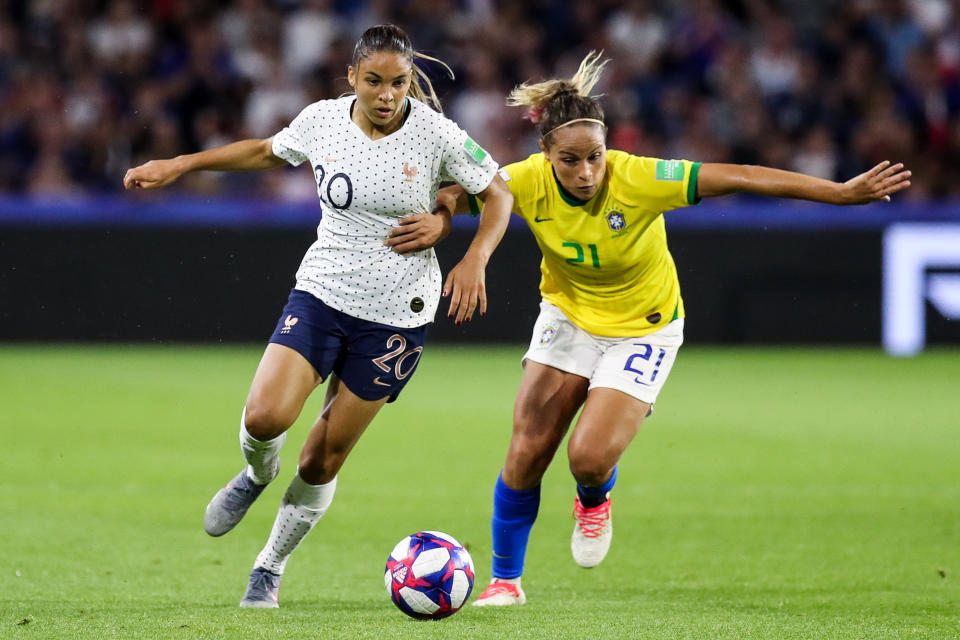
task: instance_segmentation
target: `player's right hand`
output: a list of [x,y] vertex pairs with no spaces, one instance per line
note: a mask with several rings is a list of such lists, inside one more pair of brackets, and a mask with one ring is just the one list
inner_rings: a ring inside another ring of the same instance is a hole
[[911,183],[909,179],[912,175],[911,171],[905,169],[902,163],[893,164],[889,161],[883,161],[869,170],[843,183],[841,187],[841,201],[837,204],[863,204],[880,200],[889,202],[892,195],[909,187]]
[[176,180],[182,173],[175,158],[166,160],[152,160],[146,163],[128,170],[125,175],[123,181],[125,189],[151,189],[164,187]]
[[480,315],[485,315],[487,308],[487,300],[485,288],[485,261],[480,260],[468,251],[464,257],[449,273],[442,290],[442,296],[450,298],[450,305],[446,317],[455,319],[455,324],[459,325],[472,319],[474,311],[479,310]]
[[397,253],[404,254],[428,249],[436,245],[450,233],[451,223],[449,213],[442,209],[438,209],[435,213],[422,213],[406,216],[398,221],[398,226],[390,230],[388,237],[383,243]]

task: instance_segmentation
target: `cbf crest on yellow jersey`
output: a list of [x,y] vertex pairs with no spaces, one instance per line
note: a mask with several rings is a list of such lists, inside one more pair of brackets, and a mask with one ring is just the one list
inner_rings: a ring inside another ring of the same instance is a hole
[[544,153],[507,166],[500,171],[515,197],[514,212],[523,217],[532,229],[542,253],[540,290],[543,298],[561,309],[573,323],[594,335],[616,337],[640,336],[656,331],[684,313],[676,268],[668,249],[662,213],[696,203],[698,163],[633,156],[623,151],[608,150],[604,186],[588,201],[577,201],[562,190]]

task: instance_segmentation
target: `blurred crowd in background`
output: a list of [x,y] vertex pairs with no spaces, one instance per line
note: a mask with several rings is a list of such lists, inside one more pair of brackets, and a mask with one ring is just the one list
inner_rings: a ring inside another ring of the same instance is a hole
[[[609,126],[608,146],[643,155],[714,162],[756,163],[844,180],[884,159],[905,162],[915,173],[910,199],[960,197],[960,0],[671,0],[523,0],[0,0],[0,194],[108,193],[119,190],[125,169],[149,159],[170,157],[250,137],[269,137],[311,102],[349,92],[346,73],[355,41],[366,27],[390,21],[406,29],[418,50],[444,60],[457,74],[452,82],[437,65],[427,66],[448,114],[504,164],[537,152],[537,137],[520,109],[505,107],[504,97],[518,82],[570,76],[588,50],[603,50],[611,62],[599,87]],[[243,174],[191,174],[178,188],[202,194],[253,195],[299,200],[316,198],[311,172],[300,169]]]

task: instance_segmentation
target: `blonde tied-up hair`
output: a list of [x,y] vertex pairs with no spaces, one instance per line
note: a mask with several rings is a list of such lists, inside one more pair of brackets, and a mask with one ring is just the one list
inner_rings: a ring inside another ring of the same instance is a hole
[[410,96],[442,113],[442,107],[429,77],[419,66],[414,63],[414,59],[422,59],[437,63],[445,69],[452,80],[455,76],[451,68],[441,60],[415,51],[407,34],[396,25],[385,24],[368,28],[356,43],[351,63],[354,69],[359,69],[359,61],[377,52],[390,52],[405,56],[411,64],[413,71],[409,91]]
[[507,105],[528,107],[525,117],[535,124],[545,143],[549,146],[550,134],[556,129],[575,120],[589,122],[600,123],[604,121],[603,111],[597,99],[590,96],[590,92],[600,79],[604,68],[610,60],[601,60],[602,52],[592,51],[582,61],[577,71],[570,80],[554,79],[534,84],[523,83],[512,90],[507,99]]

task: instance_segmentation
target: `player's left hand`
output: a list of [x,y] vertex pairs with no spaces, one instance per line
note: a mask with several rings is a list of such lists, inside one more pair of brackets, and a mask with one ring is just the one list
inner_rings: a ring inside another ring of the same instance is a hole
[[393,251],[402,254],[428,249],[436,245],[449,234],[451,225],[450,216],[442,213],[420,213],[407,216],[399,220],[399,226],[390,230],[388,237],[384,242],[386,246],[391,247]]
[[485,263],[469,253],[449,272],[443,288],[443,297],[450,297],[450,305],[447,314],[448,318],[455,317],[455,324],[459,325],[463,322],[469,322],[479,305],[480,315],[486,315],[487,303],[485,288]]
[[880,200],[889,202],[891,195],[905,189],[910,186],[911,171],[905,169],[902,163],[892,164],[888,161],[884,161],[871,169],[849,180],[842,185],[842,204],[863,204]]

